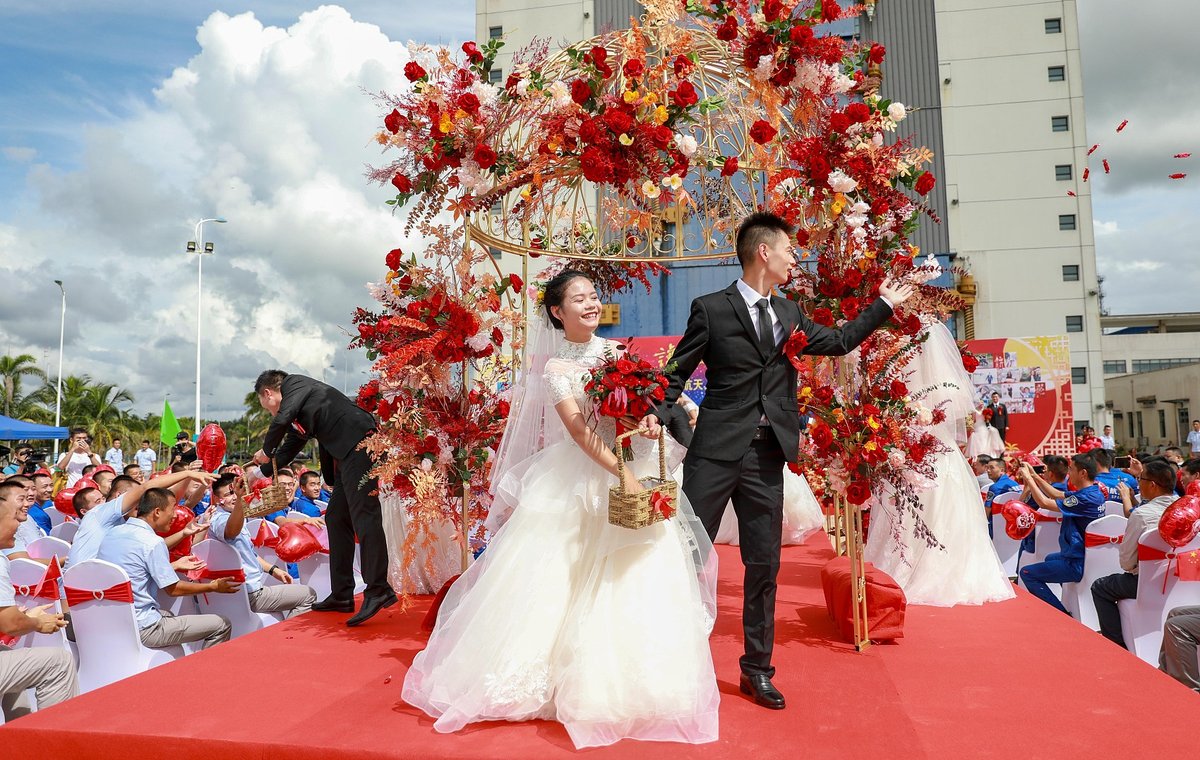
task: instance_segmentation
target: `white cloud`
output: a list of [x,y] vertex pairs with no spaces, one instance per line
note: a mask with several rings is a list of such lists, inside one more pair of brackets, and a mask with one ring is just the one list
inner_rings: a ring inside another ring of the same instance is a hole
[[33,161],[37,156],[37,150],[31,147],[13,146],[6,146],[0,149],[0,150],[6,158],[12,161],[20,163],[27,163]]
[[1118,222],[1114,221],[1102,221],[1097,219],[1093,221],[1094,233],[1096,237],[1114,234],[1120,232]]

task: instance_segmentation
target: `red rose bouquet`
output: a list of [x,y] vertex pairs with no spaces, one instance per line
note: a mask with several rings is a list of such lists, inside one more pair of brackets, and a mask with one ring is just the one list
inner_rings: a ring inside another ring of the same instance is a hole
[[[613,356],[593,370],[585,386],[586,393],[593,401],[597,415],[616,419],[617,436],[632,429],[628,423],[630,419],[639,420],[651,411],[656,403],[664,399],[668,382],[664,372],[665,368],[657,367],[628,349],[623,355]],[[631,440],[626,438],[622,443],[623,456],[626,461],[632,460]]]

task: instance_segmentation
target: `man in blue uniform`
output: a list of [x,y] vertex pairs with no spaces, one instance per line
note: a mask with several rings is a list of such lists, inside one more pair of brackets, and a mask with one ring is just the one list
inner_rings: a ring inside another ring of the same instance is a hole
[[1072,456],[1068,471],[1068,483],[1073,490],[1057,500],[1048,493],[1053,488],[1026,463],[1022,464],[1022,477],[1030,486],[1030,491],[1038,508],[1060,512],[1063,517],[1059,537],[1060,551],[1047,556],[1043,562],[1020,568],[1020,577],[1029,592],[1066,614],[1066,609],[1050,590],[1047,583],[1079,582],[1083,578],[1084,535],[1089,524],[1104,514],[1104,496],[1095,482],[1097,467],[1095,460],[1089,453]]

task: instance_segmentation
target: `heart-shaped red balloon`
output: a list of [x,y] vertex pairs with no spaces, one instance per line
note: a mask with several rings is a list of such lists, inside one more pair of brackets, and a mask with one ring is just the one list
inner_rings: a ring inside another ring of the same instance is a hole
[[206,471],[213,472],[219,467],[225,456],[227,445],[226,435],[221,427],[215,423],[210,423],[203,428],[196,443],[197,453]]
[[278,533],[278,541],[275,547],[275,551],[278,557],[285,562],[291,563],[302,561],[317,553],[329,553],[322,546],[316,535],[305,525],[297,523],[289,523],[280,527]]
[[1181,547],[1192,541],[1200,532],[1200,498],[1193,496],[1184,496],[1172,503],[1163,513],[1158,524],[1158,530],[1160,535],[1166,543],[1175,548]]
[[73,487],[60,491],[54,498],[54,507],[59,511],[64,514],[77,519],[78,515],[73,506],[73,499],[78,490],[77,488]]
[[1011,501],[1000,506],[1000,511],[1006,522],[1005,529],[1007,535],[1014,540],[1022,540],[1030,535],[1036,526],[1037,520],[1036,511],[1024,503],[1017,501]]
[[1200,478],[1188,484],[1185,488],[1185,495],[1188,496],[1200,497]]
[[[196,517],[192,511],[182,506],[176,506],[172,522],[165,532],[157,534],[165,538],[178,532],[188,525]],[[174,561],[192,553],[192,536],[186,536],[170,550],[170,560]]]

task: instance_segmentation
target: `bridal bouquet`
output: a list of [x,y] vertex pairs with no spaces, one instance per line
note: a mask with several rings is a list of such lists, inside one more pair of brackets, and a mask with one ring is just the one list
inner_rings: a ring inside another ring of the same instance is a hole
[[[602,364],[592,370],[585,386],[586,393],[593,401],[597,415],[616,419],[617,436],[632,429],[627,423],[629,419],[639,420],[652,410],[656,402],[663,400],[668,383],[664,370],[670,369],[657,367],[628,349],[622,356],[611,356]],[[632,459],[631,441],[627,438],[622,441],[623,458],[628,462]]]

